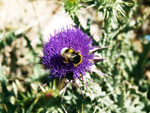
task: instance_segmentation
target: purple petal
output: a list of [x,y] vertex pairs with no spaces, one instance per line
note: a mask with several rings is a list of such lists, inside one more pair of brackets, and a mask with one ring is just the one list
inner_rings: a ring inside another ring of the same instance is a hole
[[82,76],[83,81],[88,91],[88,86],[86,80],[86,76]]
[[103,73],[96,68],[97,67],[92,66],[91,69],[91,71],[105,76],[111,78],[111,77],[104,73]]
[[103,49],[108,48],[108,46],[104,47],[96,47],[98,46],[94,47],[94,49],[92,50],[90,50],[90,54],[93,54],[99,50]]
[[96,57],[94,57],[93,62],[95,62],[95,63],[99,61],[106,60],[107,60],[107,59]]
[[85,98],[84,96],[84,92],[83,94],[82,90],[80,86],[80,82],[79,79],[76,79],[75,82],[79,88],[84,98]]
[[65,80],[65,85],[64,90],[61,101],[62,103],[63,99],[63,98],[67,88],[67,83],[68,85],[69,81],[68,79]]

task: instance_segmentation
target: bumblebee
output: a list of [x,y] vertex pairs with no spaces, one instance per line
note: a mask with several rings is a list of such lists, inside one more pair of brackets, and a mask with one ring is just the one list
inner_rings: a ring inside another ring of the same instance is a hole
[[82,61],[82,54],[81,56],[80,51],[78,51],[76,52],[73,48],[69,48],[65,47],[61,50],[61,55],[64,59],[63,62],[66,63],[72,63],[75,67],[81,63]]

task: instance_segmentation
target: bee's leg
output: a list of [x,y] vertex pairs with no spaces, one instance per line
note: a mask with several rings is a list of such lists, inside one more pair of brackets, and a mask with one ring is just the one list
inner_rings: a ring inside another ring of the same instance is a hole
[[68,79],[65,80],[65,85],[64,90],[61,101],[62,103],[63,99],[63,98],[67,88],[67,85],[69,81]]
[[63,61],[64,63],[68,63],[68,59],[66,57]]
[[80,51],[77,51],[77,53],[80,53]]
[[70,49],[74,50],[71,46]]
[[65,63],[69,63],[68,62],[64,60],[63,62]]
[[77,64],[73,64],[75,68],[76,66],[77,68]]

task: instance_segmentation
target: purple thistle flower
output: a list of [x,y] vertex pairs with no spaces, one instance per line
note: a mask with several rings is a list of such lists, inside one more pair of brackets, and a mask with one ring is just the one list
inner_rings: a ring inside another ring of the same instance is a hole
[[[93,54],[98,50],[103,48],[97,47],[93,47],[92,44],[92,36],[90,37],[88,37],[86,33],[85,35],[80,29],[76,28],[70,28],[64,29],[64,28],[60,31],[62,32],[57,33],[53,36],[50,35],[50,38],[48,42],[43,42],[43,51],[44,55],[41,58],[41,62],[44,66],[45,68],[49,70],[52,76],[49,77],[51,77],[49,81],[53,80],[55,78],[61,78],[65,77],[66,78],[65,85],[65,91],[69,81],[73,82],[71,83],[75,82],[80,89],[82,91],[80,87],[80,80],[83,80],[87,88],[86,77],[86,76],[85,72],[89,72],[95,60],[96,61],[105,60],[101,58],[98,58],[94,60],[94,56]],[[68,60],[69,59],[64,59],[61,53],[64,48],[68,48],[72,50],[71,51],[81,56],[82,60],[79,61],[81,61],[78,65],[74,65],[74,64],[71,60],[67,62],[64,60]],[[96,69],[91,69],[95,72],[100,72]],[[106,75],[101,72],[99,73],[104,75]],[[65,92],[64,90],[63,97]],[[83,92],[82,94],[84,96]]]

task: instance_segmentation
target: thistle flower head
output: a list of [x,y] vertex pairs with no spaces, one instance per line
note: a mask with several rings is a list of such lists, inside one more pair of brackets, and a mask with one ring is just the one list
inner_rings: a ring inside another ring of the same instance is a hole
[[[43,51],[44,55],[41,58],[41,62],[44,66],[45,68],[49,70],[52,76],[50,76],[50,81],[57,77],[60,78],[66,78],[65,84],[67,87],[67,83],[70,81],[75,82],[78,86],[80,88],[79,80],[83,80],[86,86],[87,86],[85,79],[85,72],[89,72],[89,71],[91,67],[94,63],[91,61],[95,61],[94,59],[94,55],[93,55],[96,50],[100,49],[101,48],[94,49],[94,47],[92,45],[92,37],[93,36],[89,37],[80,30],[81,29],[75,28],[70,28],[68,27],[67,29],[63,28],[60,32],[55,33],[55,35],[54,36],[50,36],[50,38],[48,42],[43,42]],[[104,59],[97,59],[97,61],[102,60]],[[93,50],[93,52],[89,52]]]
[[[60,32],[55,34],[54,36],[50,36],[50,40],[48,42],[44,42],[43,46],[43,50],[44,56],[41,57],[42,64],[44,64],[45,68],[50,70],[50,73],[55,77],[53,78],[60,77],[58,78],[66,77],[66,76],[73,79],[80,78],[80,74],[84,75],[86,71],[88,71],[90,67],[93,64],[90,62],[90,58],[91,60],[93,59],[93,55],[91,54],[90,56],[89,52],[93,47],[91,46],[92,42],[92,40],[89,36],[89,39],[86,34],[83,33],[80,29],[72,28],[73,29],[67,28],[66,30],[64,29]],[[79,65],[75,66],[74,66],[72,62],[65,63],[63,57],[61,56],[61,52],[63,48],[71,48],[76,52],[80,52],[80,53],[82,57],[82,61]]]

